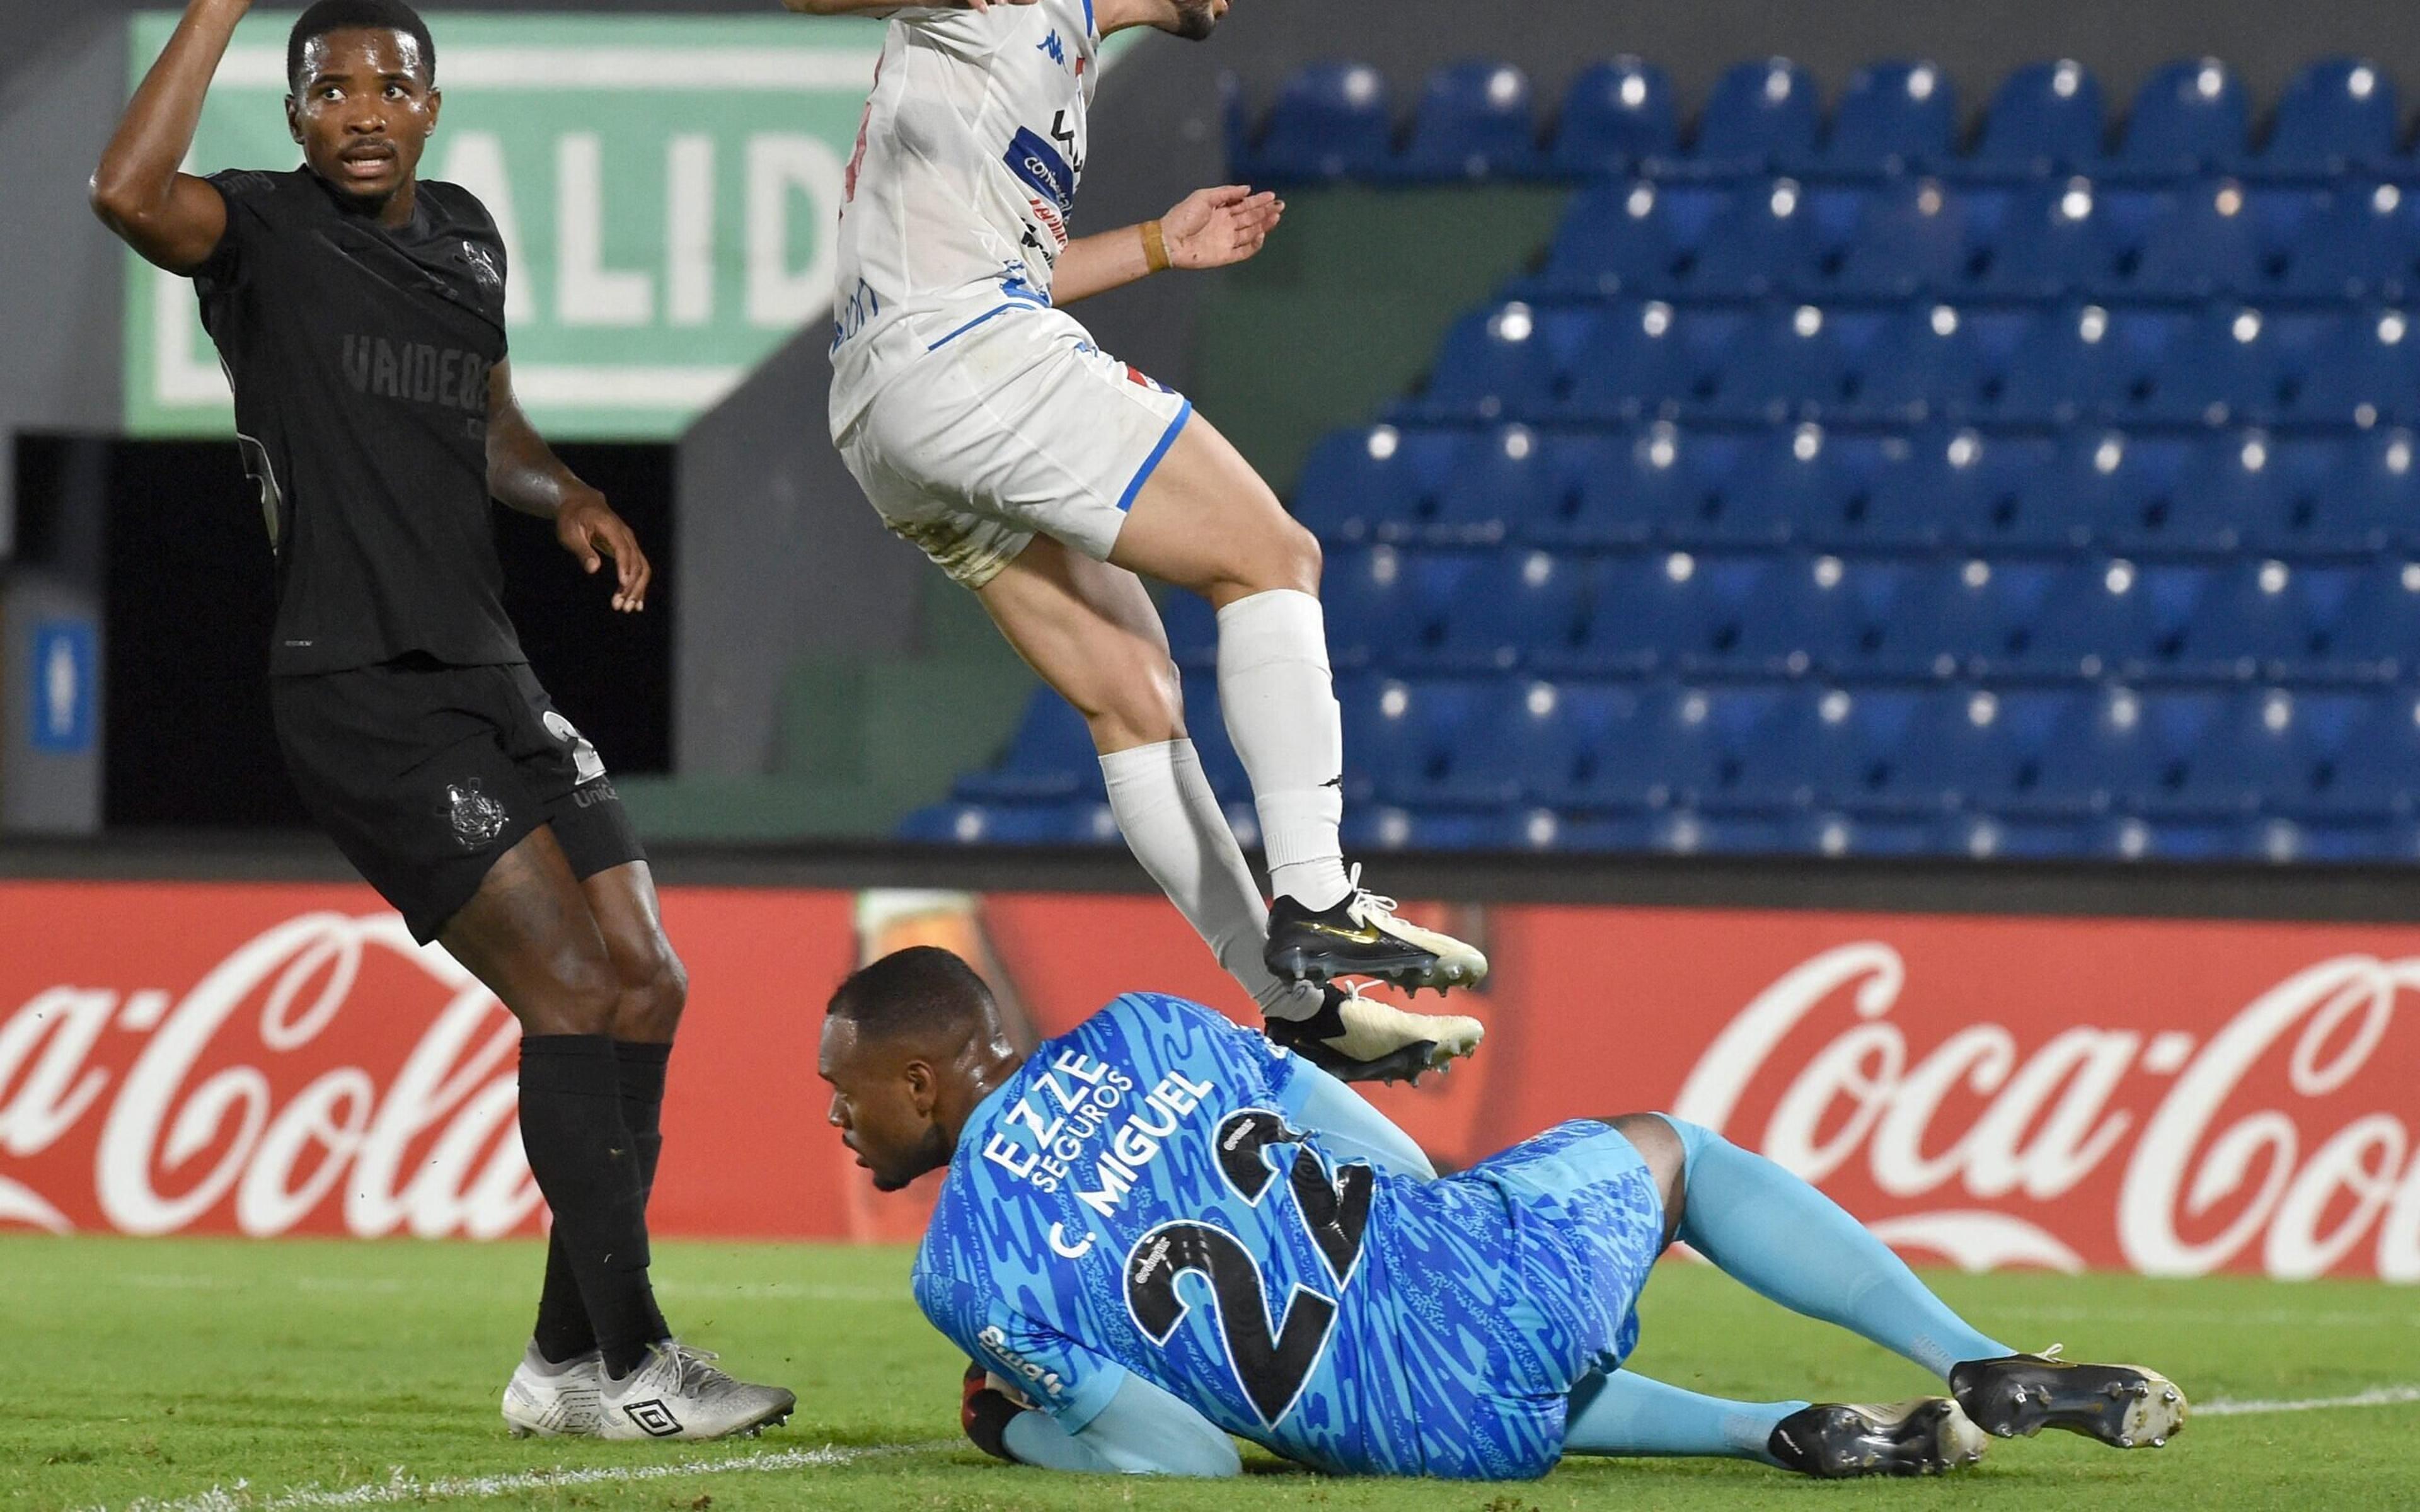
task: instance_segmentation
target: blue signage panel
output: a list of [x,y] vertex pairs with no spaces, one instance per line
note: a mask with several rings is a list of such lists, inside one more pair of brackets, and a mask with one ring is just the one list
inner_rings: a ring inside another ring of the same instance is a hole
[[62,754],[85,754],[94,749],[98,674],[97,636],[92,622],[80,620],[47,620],[36,622],[30,640],[30,665],[26,681],[31,699],[31,744],[36,750]]

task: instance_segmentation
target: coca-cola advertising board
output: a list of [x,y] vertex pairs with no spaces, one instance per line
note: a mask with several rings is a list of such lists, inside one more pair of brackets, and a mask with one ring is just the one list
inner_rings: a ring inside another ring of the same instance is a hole
[[[1916,1259],[1965,1266],[2420,1278],[2420,927],[1490,904],[1410,910],[1483,941],[1496,972],[1466,1003],[1490,1028],[1483,1049],[1450,1076],[1375,1098],[1447,1165],[1464,1164],[1561,1119],[1663,1107],[1710,1125],[1812,1179]],[[0,882],[0,1227],[67,1231],[465,1237],[536,1232],[545,1219],[514,1129],[515,1026],[442,949],[420,949],[367,889],[346,886]],[[876,1196],[826,1127],[814,1048],[828,992],[858,962],[909,942],[943,942],[966,954],[1047,1034],[1129,988],[1180,992],[1248,1018],[1249,1006],[1158,897],[674,888],[663,914],[693,982],[673,1069],[653,1225],[665,1236],[905,1239],[918,1232],[930,1191]]]

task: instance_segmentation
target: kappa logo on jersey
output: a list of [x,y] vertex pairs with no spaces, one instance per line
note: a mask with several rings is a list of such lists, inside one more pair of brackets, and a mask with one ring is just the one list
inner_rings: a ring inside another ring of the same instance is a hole
[[478,779],[474,779],[464,784],[449,784],[446,790],[449,818],[458,840],[466,850],[476,850],[490,844],[502,835],[507,825],[506,811],[501,803],[484,792]]
[[1055,207],[1062,218],[1072,214],[1077,185],[1077,171],[1057,148],[1029,128],[1020,128],[1012,140],[1005,160],[1012,172]]
[[1053,28],[1044,40],[1037,44],[1037,50],[1046,54],[1058,65],[1064,67],[1066,63],[1066,51],[1059,33]]

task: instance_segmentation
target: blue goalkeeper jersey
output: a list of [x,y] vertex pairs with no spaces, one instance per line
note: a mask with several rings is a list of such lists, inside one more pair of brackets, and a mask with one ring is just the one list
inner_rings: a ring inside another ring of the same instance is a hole
[[1073,1433],[1100,1412],[1129,1371],[1162,1387],[1225,1430],[1330,1473],[1512,1478],[1543,1473],[1559,1457],[1567,1393],[1589,1373],[1617,1365],[1637,1341],[1635,1301],[1660,1240],[1661,1210],[1635,1151],[1602,1123],[1568,1124],[1442,1181],[1389,1174],[1332,1157],[1295,1122],[1310,1082],[1292,1057],[1209,1009],[1176,997],[1123,995],[1065,1036],[1047,1041],[974,1112],[963,1133],[914,1271],[919,1306],[952,1341],[1010,1380]]

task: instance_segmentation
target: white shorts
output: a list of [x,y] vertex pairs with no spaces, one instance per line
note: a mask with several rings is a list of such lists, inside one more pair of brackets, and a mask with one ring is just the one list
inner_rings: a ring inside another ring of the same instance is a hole
[[925,551],[954,580],[972,590],[985,586],[1039,532],[1095,559],[1107,559],[1137,495],[1191,415],[1190,402],[1095,347],[1080,323],[1054,309],[1011,303],[975,317],[882,376],[878,390],[835,439],[845,463],[888,527]]

